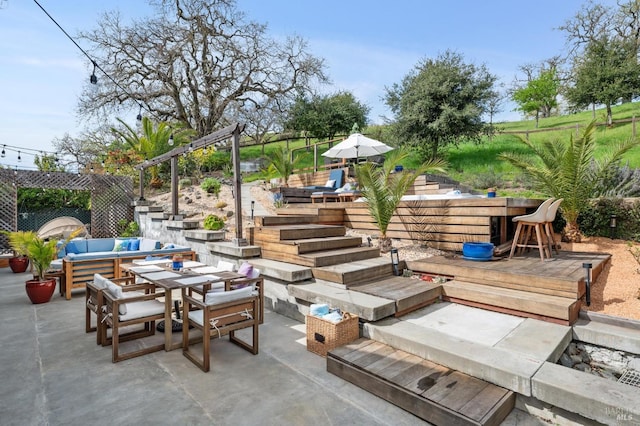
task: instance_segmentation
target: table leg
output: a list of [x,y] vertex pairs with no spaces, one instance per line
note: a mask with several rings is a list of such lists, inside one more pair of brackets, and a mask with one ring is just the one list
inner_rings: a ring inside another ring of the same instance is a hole
[[169,351],[172,350],[172,291],[166,288],[165,293],[165,325],[164,329],[165,341],[165,351]]

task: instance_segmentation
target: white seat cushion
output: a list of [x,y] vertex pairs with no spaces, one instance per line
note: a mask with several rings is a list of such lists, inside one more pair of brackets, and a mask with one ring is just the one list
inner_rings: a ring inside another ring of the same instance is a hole
[[248,286],[234,290],[219,292],[211,291],[206,294],[205,299],[205,305],[214,305],[228,302],[240,299],[254,295],[253,286]]
[[94,276],[93,282],[94,286],[98,288],[103,290],[107,288],[107,281],[111,281],[106,278],[100,274],[96,273]]
[[163,314],[165,310],[165,304],[156,300],[150,300],[148,301],[133,302],[127,304],[127,310],[126,314],[119,315],[119,321],[126,321],[149,316],[154,315]]

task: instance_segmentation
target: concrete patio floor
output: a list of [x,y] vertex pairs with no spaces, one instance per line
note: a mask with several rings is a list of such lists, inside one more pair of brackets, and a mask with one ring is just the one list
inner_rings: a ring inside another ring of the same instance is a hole
[[[74,292],[73,300],[67,301],[56,293],[48,304],[32,305],[25,294],[24,283],[30,274],[13,274],[8,267],[0,270],[0,369],[2,380],[0,388],[0,425],[126,425],[130,424],[241,425],[316,425],[320,424],[361,425],[406,425],[427,424],[418,418],[327,372],[325,359],[305,350],[305,325],[271,312],[266,312],[265,322],[260,328],[260,353],[255,356],[230,343],[227,338],[212,340],[212,370],[205,374],[184,357],[181,351],[159,352],[115,364],[111,363],[111,348],[96,346],[94,333],[86,334],[84,330],[84,291]],[[508,425],[537,425],[546,423],[515,409],[503,424]]]

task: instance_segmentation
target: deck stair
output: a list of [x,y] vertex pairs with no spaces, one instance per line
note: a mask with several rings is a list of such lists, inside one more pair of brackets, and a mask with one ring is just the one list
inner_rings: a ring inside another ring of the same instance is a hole
[[251,228],[250,235],[253,244],[260,245],[262,250],[262,258],[316,268],[321,267],[379,257],[379,249],[374,247],[362,247],[362,238],[346,236],[346,227],[338,225],[316,223],[319,219],[315,216],[307,214],[304,215],[290,215],[279,218],[263,217],[257,221],[258,226]]
[[423,359],[379,342],[362,338],[352,343],[330,351],[327,356],[327,371],[332,373],[408,411],[432,424],[439,425],[499,425],[515,406],[515,393],[487,382]]
[[377,257],[345,263],[340,263],[329,266],[319,267],[313,268],[313,274],[316,278],[335,283],[343,288],[365,283],[380,278],[387,278],[393,275],[393,270],[390,260],[386,258],[382,258],[378,255]]

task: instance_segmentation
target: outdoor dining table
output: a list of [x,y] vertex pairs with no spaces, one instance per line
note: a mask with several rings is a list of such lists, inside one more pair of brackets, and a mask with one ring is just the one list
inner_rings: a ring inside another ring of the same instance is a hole
[[232,280],[237,279],[244,278],[245,276],[236,272],[224,271],[217,271],[214,273],[203,274],[194,272],[190,269],[175,271],[161,263],[148,265],[132,264],[127,264],[120,266],[124,275],[134,275],[146,280],[156,286],[165,290],[165,326],[164,330],[165,338],[165,351],[173,350],[182,347],[182,340],[174,343],[172,340],[172,329],[171,325],[173,304],[172,291],[193,286],[202,285],[205,293],[209,290],[212,284],[220,282],[225,282],[225,288],[228,288]]

